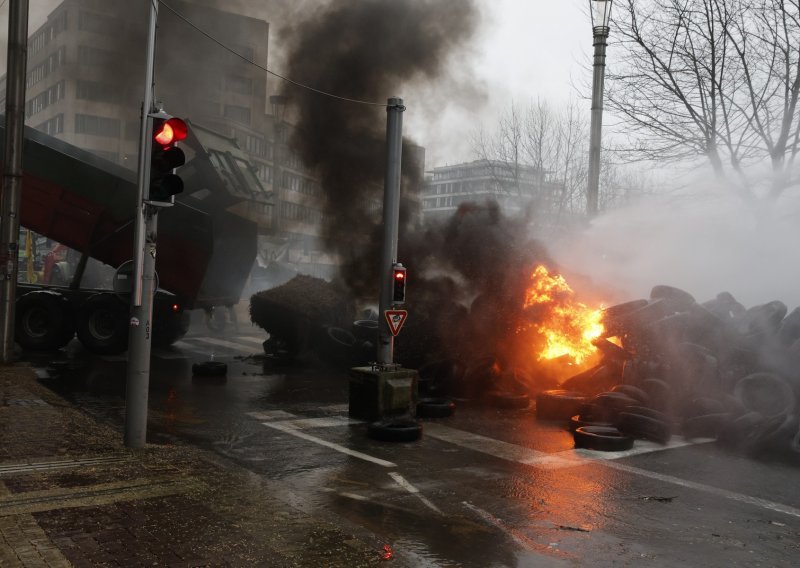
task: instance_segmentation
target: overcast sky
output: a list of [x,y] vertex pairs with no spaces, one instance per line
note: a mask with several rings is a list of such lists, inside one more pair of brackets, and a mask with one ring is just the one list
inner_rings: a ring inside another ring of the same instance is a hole
[[[578,93],[573,85],[585,85],[592,40],[586,0],[563,0],[552,2],[540,0],[479,0],[482,13],[481,25],[467,53],[458,56],[451,66],[460,80],[472,82],[488,96],[477,107],[474,99],[446,91],[452,84],[430,85],[420,92],[388,92],[386,96],[402,95],[408,109],[404,117],[405,132],[427,149],[427,167],[472,159],[470,137],[481,122],[489,127],[497,115],[513,101],[523,104],[538,97],[557,102],[567,97],[587,97],[589,93]],[[37,29],[60,0],[30,0],[30,30]],[[7,34],[8,1],[0,9],[0,36]],[[243,4],[256,10],[267,3],[250,1]],[[275,33],[271,37],[270,53],[277,54]],[[5,67],[5,45],[3,45],[0,66]],[[434,91],[439,102],[431,105],[432,95]],[[270,65],[280,65],[276,57]]]

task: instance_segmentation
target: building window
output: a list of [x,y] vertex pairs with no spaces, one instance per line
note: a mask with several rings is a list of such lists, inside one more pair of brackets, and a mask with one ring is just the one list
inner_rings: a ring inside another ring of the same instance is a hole
[[259,180],[268,184],[272,184],[272,168],[266,164],[256,163],[257,175]]
[[118,28],[113,18],[107,15],[90,12],[82,11],[79,13],[78,30],[104,35],[116,35]]
[[28,101],[27,100],[25,111],[26,117],[32,116],[49,106],[64,98],[65,94],[65,85],[64,81],[61,81]]
[[236,105],[225,105],[224,117],[244,124],[250,124],[250,110],[249,108]]
[[114,103],[119,101],[119,92],[110,84],[91,81],[78,80],[77,85],[77,99],[99,102],[110,102]]
[[61,47],[60,49],[52,54],[44,61],[30,70],[26,76],[26,86],[29,88],[42,80],[50,74],[54,72],[65,63],[66,57],[66,51],[65,47]]
[[79,134],[88,134],[109,137],[119,137],[120,133],[120,123],[119,119],[108,118],[90,115],[75,114],[75,132]]
[[253,82],[252,78],[239,76],[228,76],[226,80],[226,91],[247,95],[251,95],[253,91]]
[[64,129],[64,114],[59,114],[54,117],[38,125],[36,129],[49,135],[53,135],[63,133]]
[[107,66],[114,63],[114,55],[111,51],[92,47],[84,45],[78,45],[78,61],[80,65],[97,66]]

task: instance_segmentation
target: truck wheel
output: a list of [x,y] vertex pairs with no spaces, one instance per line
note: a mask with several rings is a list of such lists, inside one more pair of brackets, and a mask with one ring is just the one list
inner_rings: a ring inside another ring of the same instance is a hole
[[69,301],[59,293],[48,291],[32,291],[20,297],[16,303],[15,339],[23,348],[33,350],[53,350],[61,348],[71,340],[75,332],[74,315]]
[[92,352],[100,354],[118,354],[124,352],[128,345],[128,307],[111,294],[97,294],[92,296],[84,303],[79,312],[77,334],[78,338],[86,349]]

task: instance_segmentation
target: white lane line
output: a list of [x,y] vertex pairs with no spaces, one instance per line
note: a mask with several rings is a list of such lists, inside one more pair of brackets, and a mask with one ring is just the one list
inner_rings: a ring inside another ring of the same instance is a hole
[[396,472],[390,472],[389,475],[394,481],[404,489],[419,499],[424,504],[439,515],[443,515],[442,511],[435,505],[419,492],[420,491],[403,477],[403,476]]
[[224,340],[208,337],[194,337],[190,338],[187,338],[183,341],[193,341],[226,348],[229,349],[240,352],[245,352],[251,355],[252,351],[251,348],[242,344]]
[[790,506],[755,497],[750,496],[704,484],[683,479],[669,475],[659,473],[615,462],[606,461],[600,463],[604,466],[668,483],[708,493],[728,499],[796,517],[800,517],[800,509]]
[[505,522],[486,511],[464,500],[462,504],[475,513],[485,521],[503,532],[516,542],[519,546],[532,551],[549,554],[561,557],[568,557],[565,553],[552,547],[537,543],[533,541],[512,527],[508,526]]
[[[773,511],[800,518],[800,509],[779,503],[730,491],[668,475],[618,463],[612,460],[623,456],[613,454],[625,454],[625,452],[597,452],[585,450],[574,450],[550,455],[485,437],[453,429],[439,424],[429,423],[426,427],[426,435],[470,449],[510,461],[547,469],[556,469],[596,463],[633,474],[708,493]],[[643,443],[651,451],[658,451],[687,445],[691,443],[677,443],[672,446],[654,444],[650,447]]]
[[579,465],[581,457],[560,457],[555,454],[549,454],[491,438],[452,428],[436,423],[431,422],[425,424],[424,431],[425,435],[434,438],[475,451],[510,461],[541,467],[547,469]]
[[606,452],[584,449],[574,449],[558,452],[557,456],[571,457],[572,455],[583,458],[609,460],[613,460],[641,454],[713,442],[716,440],[709,438],[700,438],[691,440],[687,440],[680,438],[674,438],[666,444],[661,444],[645,440],[636,440],[633,448],[629,450],[614,452]]
[[246,413],[248,415],[260,421],[282,420],[297,419],[296,415],[280,410],[273,410],[269,411],[259,411]]
[[332,417],[322,417],[291,420],[282,423],[300,429],[321,428],[343,426],[353,424],[360,424],[364,421],[349,418],[345,416],[334,416]]
[[322,439],[314,436],[309,435],[283,422],[262,422],[263,425],[283,432],[291,435],[317,444],[347,455],[385,467],[398,467],[395,463],[371,456]]
[[260,421],[279,421],[283,424],[301,430],[305,429],[335,427],[364,423],[362,420],[354,419],[347,416],[332,416],[312,418],[301,418],[296,415],[280,410],[274,410],[272,411],[250,412],[248,415]]
[[237,341],[253,344],[258,346],[263,347],[263,343],[267,337],[261,338],[249,336],[236,336]]
[[201,347],[193,345],[187,342],[187,340],[181,340],[174,343],[173,346],[182,350],[197,353],[204,355],[208,355],[208,350]]

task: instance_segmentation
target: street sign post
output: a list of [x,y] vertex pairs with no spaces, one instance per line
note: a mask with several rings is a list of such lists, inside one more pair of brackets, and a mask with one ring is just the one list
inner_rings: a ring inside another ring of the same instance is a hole
[[402,310],[394,309],[392,310],[384,310],[385,317],[388,324],[389,330],[393,337],[397,336],[407,318],[408,313],[407,310]]

